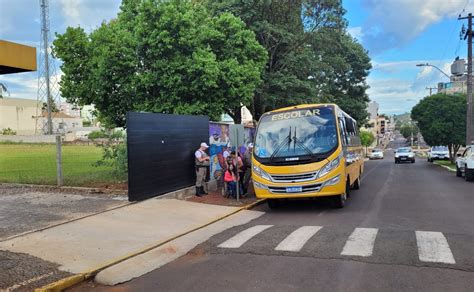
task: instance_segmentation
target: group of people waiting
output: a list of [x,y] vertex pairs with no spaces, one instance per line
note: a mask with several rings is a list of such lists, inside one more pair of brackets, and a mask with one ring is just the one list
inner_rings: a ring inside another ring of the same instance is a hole
[[253,144],[249,143],[246,151],[242,158],[241,152],[232,151],[226,158],[226,167],[224,170],[224,175],[225,195],[228,197],[237,198],[237,188],[239,188],[239,194],[243,197],[247,197],[248,188],[250,183],[251,175],[251,157],[253,148]]
[[[243,157],[240,152],[233,151],[229,152],[226,150],[223,154],[226,162],[223,169],[224,193],[226,197],[237,198],[237,188],[238,188],[240,197],[246,197],[251,177],[251,160],[253,148],[253,144],[249,143]],[[202,196],[207,194],[207,185],[206,180],[207,170],[210,164],[210,158],[206,151],[209,147],[206,143],[203,142],[195,153],[196,171],[196,196]]]

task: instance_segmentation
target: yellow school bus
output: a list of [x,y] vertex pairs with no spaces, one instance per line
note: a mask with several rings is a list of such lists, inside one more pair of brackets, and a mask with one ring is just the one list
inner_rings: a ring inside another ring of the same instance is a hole
[[360,141],[358,127],[356,121],[334,104],[312,104],[288,107],[265,113],[260,119],[256,130],[253,156],[252,161],[252,178],[257,198],[266,198],[271,209],[279,205],[280,199],[303,198],[330,196],[335,207],[343,208],[351,188],[360,189],[360,178],[364,168],[363,148]]

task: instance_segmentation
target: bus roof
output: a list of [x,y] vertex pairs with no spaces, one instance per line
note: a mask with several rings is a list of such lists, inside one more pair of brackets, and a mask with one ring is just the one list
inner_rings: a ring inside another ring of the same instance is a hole
[[339,107],[335,104],[331,103],[327,103],[323,104],[304,104],[292,106],[282,108],[273,110],[266,113],[272,113],[284,111],[295,109],[302,109],[314,107],[323,106],[330,106]]
[[355,121],[355,119],[341,109],[337,104],[331,103],[322,103],[320,104],[304,104],[287,107],[282,108],[273,110],[265,113],[266,114],[279,112],[291,110],[296,109],[302,109],[315,107],[328,106],[332,106],[334,107],[341,112],[347,117],[350,118]]

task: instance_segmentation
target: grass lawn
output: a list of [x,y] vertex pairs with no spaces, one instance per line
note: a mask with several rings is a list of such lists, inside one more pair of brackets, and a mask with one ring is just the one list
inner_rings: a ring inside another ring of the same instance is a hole
[[[0,182],[13,183],[40,184],[56,184],[56,152],[54,144],[0,144]],[[124,182],[114,176],[112,167],[106,166],[96,167],[92,165],[101,158],[101,148],[93,146],[63,145],[62,150],[63,172],[64,184],[71,186],[90,186],[95,187]]]
[[450,168],[450,169],[455,171],[456,169],[456,165],[450,162],[451,161],[439,160],[435,160],[433,163],[440,165],[446,166]]

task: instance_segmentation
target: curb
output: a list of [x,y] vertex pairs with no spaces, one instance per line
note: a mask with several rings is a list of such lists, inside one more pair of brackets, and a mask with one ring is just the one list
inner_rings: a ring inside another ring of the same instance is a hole
[[140,250],[130,253],[122,257],[105,263],[89,270],[85,272],[68,277],[49,284],[40,288],[35,289],[35,292],[42,292],[61,291],[91,278],[101,271],[111,266],[115,265],[131,258],[147,252],[163,245],[169,242],[188,234],[201,229],[210,225],[233,215],[241,211],[250,209],[264,202],[267,199],[261,199],[249,204],[239,208],[236,210],[212,220],[202,226],[196,227],[181,234],[177,235],[155,244],[153,244]]
[[112,193],[120,195],[127,195],[129,190],[118,189],[96,188],[83,187],[65,186],[50,185],[32,184],[9,183],[0,183],[0,186],[15,187],[32,188],[51,189],[55,190],[76,191],[82,192],[90,194],[107,193]]
[[434,163],[436,164],[436,165],[444,168],[451,172],[456,172],[456,170],[452,169],[447,166]]

